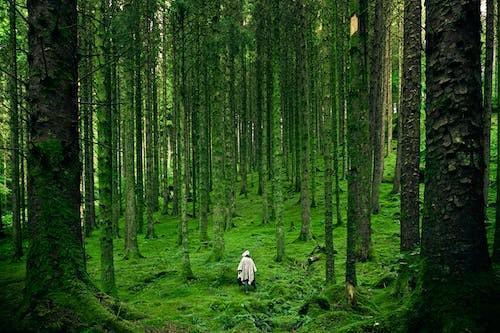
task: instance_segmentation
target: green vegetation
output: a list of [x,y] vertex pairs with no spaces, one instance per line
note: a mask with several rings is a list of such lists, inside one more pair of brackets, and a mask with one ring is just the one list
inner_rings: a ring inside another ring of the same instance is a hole
[[[311,223],[314,240],[310,242],[296,242],[299,230],[288,230],[290,223],[299,224],[301,217],[297,194],[290,190],[284,193],[285,201],[283,214],[286,231],[287,259],[280,263],[275,263],[275,225],[261,225],[261,198],[256,195],[256,175],[250,175],[248,198],[238,197],[238,217],[233,220],[236,226],[225,233],[225,256],[221,262],[208,262],[212,250],[200,245],[196,220],[189,220],[190,258],[195,280],[185,282],[182,273],[182,248],[176,244],[178,219],[155,214],[157,239],[145,239],[144,234],[138,237],[140,249],[145,258],[125,260],[123,247],[118,242],[115,246],[115,262],[116,284],[119,299],[136,312],[136,329],[165,330],[169,332],[216,332],[224,330],[235,332],[289,332],[295,329],[299,332],[393,332],[404,319],[402,315],[412,304],[408,294],[399,295],[396,280],[402,258],[399,254],[399,196],[391,194],[395,155],[386,158],[386,172],[381,187],[381,213],[372,218],[374,261],[357,264],[358,288],[358,306],[353,309],[347,307],[343,280],[326,289],[324,279],[325,257],[309,266],[306,259],[317,244],[322,245],[324,232],[322,194],[317,192],[318,207],[312,209]],[[5,300],[0,310],[0,331],[16,326],[12,311],[21,305],[25,271],[25,262],[12,263],[10,259],[11,244],[6,238],[0,241],[0,299]],[[236,283],[236,267],[244,249],[250,249],[257,266],[257,291],[245,295]],[[86,240],[87,270],[95,285],[100,285],[99,237],[97,232]],[[346,229],[344,225],[334,229],[336,276],[341,277],[345,275]],[[341,202],[346,203],[346,182],[341,182]],[[478,302],[493,314],[497,305]],[[488,223],[489,244],[493,238],[494,225]],[[488,211],[490,221],[494,221],[494,210],[492,206]],[[116,315],[124,316],[117,304]],[[492,176],[496,171],[496,164],[492,163]],[[493,188],[490,192],[490,201],[494,200]],[[497,144],[493,135],[493,149]],[[209,231],[213,226],[209,217]],[[342,211],[345,215],[346,206],[342,206]],[[492,150],[494,159],[496,149]]]

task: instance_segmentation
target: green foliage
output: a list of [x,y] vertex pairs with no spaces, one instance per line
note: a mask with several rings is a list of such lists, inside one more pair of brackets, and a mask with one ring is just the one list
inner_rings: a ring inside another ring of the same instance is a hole
[[[386,161],[386,172],[381,188],[381,213],[373,218],[373,236],[374,260],[358,264],[358,304],[354,309],[347,306],[343,281],[345,272],[345,226],[334,229],[334,244],[337,252],[336,265],[337,284],[324,288],[324,258],[309,266],[306,259],[315,246],[314,242],[295,242],[299,230],[286,230],[287,259],[280,263],[274,262],[275,226],[261,224],[261,198],[254,194],[256,189],[251,187],[247,200],[242,196],[238,198],[238,216],[234,220],[236,226],[225,234],[226,254],[221,262],[208,262],[211,249],[199,246],[197,220],[189,220],[191,263],[196,280],[187,282],[181,276],[182,250],[177,245],[177,218],[163,216],[158,213],[154,218],[160,222],[155,226],[158,238],[150,240],[139,237],[141,251],[145,258],[125,259],[122,243],[115,242],[116,283],[121,305],[109,307],[116,313],[126,313],[129,325],[154,330],[201,332],[291,332],[395,332],[404,331],[407,324],[415,325],[419,321],[407,312],[420,301],[416,297],[420,292],[419,286],[404,292],[398,286],[402,263],[407,263],[412,276],[420,273],[420,264],[412,259],[413,255],[399,256],[399,197],[391,194],[395,157],[391,155]],[[24,263],[11,263],[10,258],[11,240],[1,240],[0,245],[0,296],[3,305],[0,309],[0,331],[14,327],[12,312],[21,304],[24,284]],[[432,305],[450,324],[449,331],[460,326],[474,328],[470,323],[478,317],[463,315],[474,306],[485,313],[480,320],[491,322],[498,304],[492,302],[497,294],[479,293],[483,298],[475,300],[462,310],[449,311],[450,300],[462,304],[466,298],[462,284],[458,283],[443,291],[441,301]],[[241,254],[246,248],[250,250],[257,266],[257,291],[246,294],[236,285],[236,270]],[[92,281],[99,282],[99,241],[97,234],[86,240],[87,269]],[[297,194],[285,192],[284,225],[288,226],[292,221],[297,225],[300,220],[300,207]],[[318,207],[312,210],[312,228],[318,244],[323,242],[323,219],[322,184],[318,184]],[[473,277],[477,284],[467,282],[468,290],[496,290],[490,286],[491,279]],[[61,303],[76,310],[79,302],[61,297]],[[93,306],[79,308],[86,313],[80,318],[89,318],[92,311],[99,311]],[[345,219],[346,183],[342,182],[342,209]],[[87,327],[96,332],[104,327],[92,320]],[[488,237],[492,240],[494,223],[488,225]],[[492,207],[488,210],[490,221],[494,221],[494,211]],[[492,147],[496,147],[495,134]],[[69,319],[61,315],[60,321]],[[137,312],[144,315],[128,315]],[[319,171],[324,167],[319,163]]]

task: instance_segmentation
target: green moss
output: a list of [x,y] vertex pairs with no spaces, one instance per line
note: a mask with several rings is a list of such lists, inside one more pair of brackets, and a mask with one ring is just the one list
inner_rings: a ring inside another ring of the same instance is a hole
[[[312,209],[311,224],[313,234],[317,236],[315,242],[295,242],[299,234],[299,229],[289,230],[290,223],[300,226],[300,207],[298,194],[286,192],[283,210],[287,259],[280,263],[275,263],[275,225],[261,225],[261,198],[256,195],[257,175],[249,175],[249,197],[237,197],[237,210],[236,227],[225,233],[225,257],[219,262],[207,261],[213,249],[200,246],[197,220],[189,220],[190,254],[191,264],[196,280],[187,282],[182,278],[182,250],[176,245],[178,219],[155,214],[157,239],[137,238],[144,258],[124,259],[123,240],[115,240],[115,254],[116,286],[122,305],[111,303],[100,309],[97,303],[89,300],[90,305],[70,300],[63,293],[56,297],[66,307],[82,313],[77,322],[89,321],[88,330],[98,331],[104,329],[97,321],[111,325],[113,316],[119,311],[124,323],[140,330],[173,330],[195,332],[289,332],[293,330],[300,332],[404,332],[408,323],[416,327],[419,321],[409,315],[418,303],[414,297],[420,290],[417,284],[415,291],[398,289],[401,258],[399,254],[399,196],[391,194],[395,155],[390,155],[386,162],[384,181],[381,185],[381,213],[372,217],[374,260],[357,264],[358,285],[358,306],[350,309],[346,304],[344,284],[346,228],[342,226],[334,229],[334,238],[337,284],[326,289],[324,285],[324,258],[308,267],[306,258],[317,244],[323,244],[324,218],[322,184],[317,183],[317,208]],[[0,331],[10,331],[18,325],[12,314],[22,301],[24,264],[10,262],[11,241],[3,238],[0,242],[0,299],[3,305],[0,309]],[[493,289],[485,283],[475,289],[485,290],[473,305],[484,311],[484,315],[465,318],[459,310],[445,312],[451,301],[461,304],[467,299],[455,298],[463,293],[461,283],[442,293],[443,304],[433,304],[449,324],[449,330],[458,326],[473,327],[471,322],[477,320],[491,323],[494,313],[498,310],[492,302],[494,294],[488,295]],[[236,270],[241,254],[246,249],[250,250],[257,266],[257,291],[246,294],[236,285]],[[85,240],[85,245],[88,257],[87,268],[90,278],[95,284],[99,283],[100,255],[98,233]],[[342,218],[346,220],[347,189],[345,180],[341,185]],[[311,300],[326,299],[330,305],[329,311]],[[489,240],[493,238],[494,222],[487,225]],[[213,221],[209,215],[209,237],[213,239]],[[493,135],[492,162],[496,154],[496,136]],[[492,206],[488,211],[489,221],[494,221],[494,210]],[[300,309],[309,302],[308,312],[300,315]],[[495,202],[493,187],[490,192],[490,201]],[[74,316],[68,313],[60,316],[68,320]],[[491,174],[495,175],[496,165],[492,164]],[[317,178],[320,182],[324,178],[318,172]],[[317,169],[323,170],[321,160]],[[484,300],[484,306],[477,303]]]

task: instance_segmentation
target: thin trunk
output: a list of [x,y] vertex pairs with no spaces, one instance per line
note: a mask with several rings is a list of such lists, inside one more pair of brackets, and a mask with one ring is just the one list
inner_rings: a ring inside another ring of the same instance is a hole
[[355,289],[357,284],[356,273],[356,259],[365,260],[370,256],[371,248],[371,224],[370,220],[371,210],[370,191],[366,191],[371,186],[371,163],[366,163],[366,157],[370,155],[370,134],[369,117],[370,113],[368,100],[367,57],[367,8],[367,0],[350,0],[350,10],[352,14],[350,18],[350,43],[349,50],[350,58],[349,111],[347,121],[348,150],[350,162],[348,181],[347,253],[346,266],[346,290],[349,304],[355,305],[356,301]]
[[21,215],[20,214],[21,207],[20,182],[19,168],[20,163],[19,152],[20,148],[19,139],[19,123],[18,80],[17,53],[17,43],[16,38],[17,34],[16,19],[16,0],[10,0],[9,13],[10,31],[9,35],[10,47],[10,73],[9,77],[10,109],[10,126],[11,172],[11,189],[12,211],[12,226],[13,248],[13,259],[17,262],[23,255]]
[[420,214],[419,178],[420,172],[419,166],[420,162],[420,120],[421,98],[421,22],[422,8],[420,0],[406,0],[405,7],[403,64],[403,81],[402,85],[400,119],[401,117],[400,137],[401,155],[400,159],[401,169],[401,216],[400,220],[401,232],[401,241],[400,245],[401,251],[411,251],[418,247],[420,240],[419,218]]
[[[486,43],[485,47],[486,51],[485,58],[483,83],[484,87],[483,106],[484,104],[484,128],[483,132],[484,138],[484,157],[485,161],[484,184],[483,192],[485,207],[485,213],[488,206],[489,180],[491,137],[491,126],[492,104],[493,82],[494,43],[494,29],[494,0],[486,0]],[[485,219],[487,220],[487,214],[485,214]]]

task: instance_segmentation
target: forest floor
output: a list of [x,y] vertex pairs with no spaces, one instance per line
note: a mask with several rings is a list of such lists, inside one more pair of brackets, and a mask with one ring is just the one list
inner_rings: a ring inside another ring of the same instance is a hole
[[[384,180],[381,187],[381,213],[372,218],[374,259],[356,266],[359,288],[359,305],[354,309],[349,309],[345,303],[344,282],[346,243],[346,181],[341,182],[341,194],[343,225],[334,229],[335,267],[337,282],[333,287],[325,288],[324,278],[325,266],[324,257],[310,266],[306,261],[316,245],[322,245],[324,240],[324,224],[322,172],[317,172],[316,208],[312,208],[312,226],[315,239],[309,242],[296,242],[300,229],[300,212],[299,195],[290,190],[286,195],[285,215],[287,260],[282,263],[275,263],[275,226],[261,224],[261,198],[255,194],[256,176],[250,177],[251,188],[247,199],[240,195],[237,200],[237,216],[234,220],[236,227],[225,233],[225,258],[219,263],[207,262],[212,249],[200,248],[196,219],[190,221],[190,247],[191,263],[196,279],[186,283],[181,276],[181,248],[176,244],[178,219],[155,214],[157,239],[149,240],[139,234],[139,244],[143,259],[124,260],[123,239],[115,240],[115,263],[117,290],[119,299],[145,316],[137,323],[148,332],[333,332],[390,331],[390,322],[395,320],[408,303],[395,293],[391,283],[397,275],[400,260],[399,249],[399,196],[391,193],[395,157],[393,152],[386,160]],[[15,327],[13,314],[21,302],[25,271],[25,261],[14,263],[10,260],[11,244],[10,239],[2,239],[0,246],[0,332]],[[241,253],[249,248],[257,267],[257,291],[246,294],[236,285],[236,270]],[[99,237],[96,231],[85,243],[88,256],[87,268],[92,280],[99,286]],[[491,177],[489,220],[494,222],[494,177]],[[493,238],[494,223],[487,223],[489,244]],[[492,162],[496,160],[496,135],[493,136]],[[495,175],[496,165],[492,163],[491,174]]]

